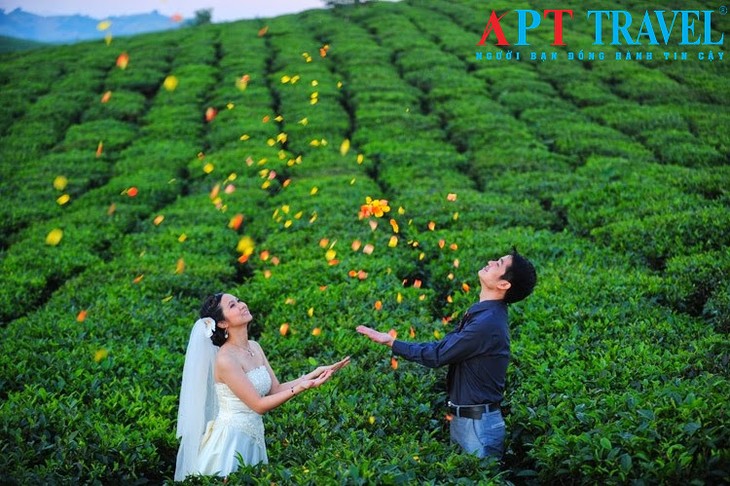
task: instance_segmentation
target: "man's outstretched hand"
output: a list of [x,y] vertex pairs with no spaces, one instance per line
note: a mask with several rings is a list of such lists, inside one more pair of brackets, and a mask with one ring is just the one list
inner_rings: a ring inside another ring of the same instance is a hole
[[366,326],[361,325],[356,328],[356,331],[366,336],[373,341],[377,343],[392,347],[393,341],[396,339],[388,333],[379,332],[373,329]]

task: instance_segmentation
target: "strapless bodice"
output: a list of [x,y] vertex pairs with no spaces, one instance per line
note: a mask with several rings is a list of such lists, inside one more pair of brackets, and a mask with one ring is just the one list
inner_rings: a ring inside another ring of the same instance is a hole
[[[264,427],[262,416],[254,411],[235,395],[226,383],[215,383],[215,388],[218,400],[218,414],[214,421],[209,422],[203,442],[207,441],[214,428],[227,429],[236,429],[242,431],[255,440],[261,447],[265,448],[264,435]],[[246,372],[247,376],[260,396],[266,396],[271,388],[272,382],[267,368],[263,365]]]

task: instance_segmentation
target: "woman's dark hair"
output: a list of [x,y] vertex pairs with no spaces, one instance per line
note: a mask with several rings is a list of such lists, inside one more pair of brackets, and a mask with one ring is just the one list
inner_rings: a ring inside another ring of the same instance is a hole
[[[223,310],[220,304],[223,293],[216,293],[205,298],[200,309],[200,318],[204,318],[209,317],[215,320],[216,324],[224,320]],[[213,344],[219,347],[226,342],[225,330],[216,325],[216,327],[211,337]]]
[[532,263],[524,257],[518,253],[516,247],[511,251],[512,260],[511,264],[502,277],[502,278],[510,282],[512,286],[506,291],[503,301],[508,304],[518,302],[522,300],[532,293],[537,281],[536,271]]

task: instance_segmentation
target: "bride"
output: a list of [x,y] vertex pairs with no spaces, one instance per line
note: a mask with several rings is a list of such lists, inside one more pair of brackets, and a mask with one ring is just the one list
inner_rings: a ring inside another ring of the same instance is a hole
[[248,466],[268,462],[265,443],[262,415],[308,389],[322,385],[339,369],[349,363],[349,357],[329,366],[321,366],[300,378],[284,383],[279,382],[260,345],[248,338],[248,326],[253,318],[246,304],[231,294],[218,293],[205,298],[200,311],[200,318],[193,327],[187,349],[181,388],[177,430],[177,437],[181,438],[174,480],[183,480],[186,476],[196,474],[226,476],[238,468],[238,454]]

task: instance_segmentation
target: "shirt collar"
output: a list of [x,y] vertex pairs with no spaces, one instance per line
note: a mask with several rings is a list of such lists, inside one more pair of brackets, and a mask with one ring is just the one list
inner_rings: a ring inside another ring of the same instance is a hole
[[497,308],[506,306],[503,300],[484,300],[474,304],[469,308],[467,312],[472,314],[478,312],[485,311],[485,310]]

